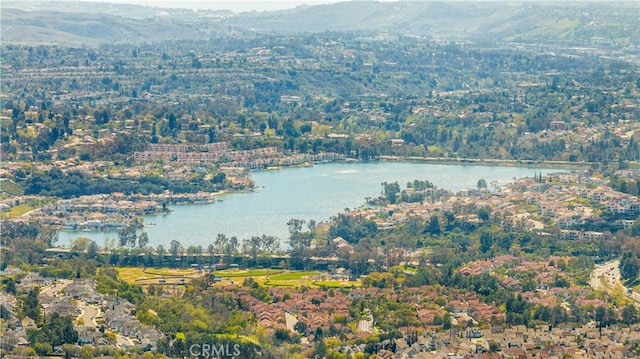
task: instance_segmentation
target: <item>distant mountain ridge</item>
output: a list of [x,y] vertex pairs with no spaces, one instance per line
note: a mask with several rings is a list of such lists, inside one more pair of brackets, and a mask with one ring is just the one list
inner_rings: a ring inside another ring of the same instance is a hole
[[119,16],[92,14],[88,13],[76,14],[47,11],[27,12],[14,9],[3,9],[2,16],[2,43],[45,44],[54,44],[75,46],[82,45],[95,45],[105,43],[143,43],[190,38],[206,37],[196,29],[186,26],[182,23],[175,23],[171,19],[159,18],[135,19]]
[[403,1],[395,2],[351,1],[324,5],[304,6],[293,9],[268,12],[249,12],[237,14],[225,11],[174,9],[125,4],[73,2],[20,2],[8,1],[2,4],[2,43],[81,45],[89,46],[105,43],[153,43],[165,40],[196,39],[207,40],[213,37],[246,32],[289,33],[335,31],[354,31],[423,36],[448,39],[479,39],[488,38],[501,41],[524,41],[536,43],[554,40],[587,42],[592,39],[610,41],[621,46],[637,46],[640,38],[640,25],[637,20],[639,12],[637,2],[506,2],[483,1],[471,2],[441,1]]

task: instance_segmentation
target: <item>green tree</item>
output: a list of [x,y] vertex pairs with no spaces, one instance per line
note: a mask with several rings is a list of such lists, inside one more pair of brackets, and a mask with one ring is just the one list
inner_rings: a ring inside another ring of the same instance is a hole
[[302,229],[305,221],[301,219],[290,219],[287,224],[289,231],[289,242],[290,246],[294,249],[301,249],[309,247],[311,243],[311,237],[303,233]]
[[59,313],[55,312],[48,317],[46,322],[42,327],[37,330],[32,330],[28,331],[29,340],[32,345],[39,343],[47,343],[53,346],[58,346],[66,343],[73,344],[77,343],[78,339],[78,334],[74,327],[72,318],[68,316],[60,316]]
[[78,238],[72,242],[71,249],[83,253],[88,250],[89,246],[92,241],[91,239],[85,237],[82,237]]
[[296,269],[301,269],[304,265],[303,261],[306,253],[311,244],[312,234],[309,232],[303,232],[302,229],[305,221],[300,219],[290,219],[287,223],[289,230],[289,245],[291,246],[290,261],[290,266]]
[[176,241],[177,240],[172,240],[170,243],[169,254],[170,252],[173,261],[175,262],[176,258],[177,260],[178,255],[182,254],[183,248],[180,242]]
[[120,245],[123,247],[135,248],[137,236],[135,227],[131,225],[128,225],[123,227],[117,231]]
[[259,253],[268,252],[274,253],[278,249],[279,245],[277,238],[272,236],[263,235],[261,236],[253,236],[249,239],[244,241],[243,245],[246,251],[250,253],[253,264],[253,266],[257,265],[257,257]]
[[28,317],[32,319],[37,323],[40,321],[41,314],[41,310],[38,297],[39,291],[39,287],[33,287],[27,294],[23,301],[23,313]]
[[291,334],[289,330],[285,328],[277,328],[274,333],[274,338],[277,344],[278,343],[287,343],[291,341]]
[[447,330],[451,328],[452,323],[451,316],[449,313],[445,313],[444,318],[443,316],[443,321],[442,326],[443,324],[443,329]]
[[331,225],[329,229],[329,235],[331,238],[340,237],[344,238],[348,242],[352,244],[357,243],[364,238],[369,238],[373,236],[377,233],[377,225],[373,220],[369,219],[362,215],[357,215],[355,216],[343,213],[339,213],[338,215],[331,218]]
[[238,239],[234,236],[230,238],[223,234],[219,233],[214,241],[214,246],[216,251],[224,255],[224,263],[230,263],[232,255],[237,251],[238,243]]
[[150,240],[148,235],[147,232],[141,232],[139,236],[138,237],[138,247],[140,248],[144,248],[149,244]]
[[236,236],[232,236],[229,240],[227,244],[225,246],[223,252],[226,257],[228,262],[231,262],[231,259],[233,255],[237,252],[238,246],[239,244],[238,239]]
[[441,232],[441,230],[438,216],[434,214],[430,217],[427,228],[427,232],[433,235],[439,235]]
[[638,309],[634,306],[636,305],[630,304],[632,305],[625,306],[622,311],[621,314],[621,322],[627,325],[632,325],[638,323],[640,320],[638,316]]
[[396,203],[397,197],[397,196],[401,191],[398,182],[390,183],[385,182],[384,181],[383,186],[384,197],[392,204]]
[[480,250],[483,254],[484,253],[488,252],[492,248],[494,241],[494,234],[487,230],[483,230],[480,234]]
[[214,241],[214,246],[216,250],[220,253],[223,253],[226,247],[229,242],[229,238],[224,234],[220,233],[218,233]]
[[4,289],[6,293],[15,295],[16,293],[16,284],[13,278],[7,278],[6,282],[5,289]]
[[321,337],[320,339],[316,341],[316,343],[314,347],[314,356],[312,357],[319,358],[326,358],[327,352],[327,347]]
[[608,324],[606,314],[606,308],[603,306],[599,306],[595,308],[594,319],[596,323],[596,327],[598,328],[602,328],[607,326]]
[[626,280],[635,280],[638,276],[640,272],[640,262],[636,256],[630,251],[627,251],[623,253],[619,266],[621,277]]
[[3,304],[0,304],[0,319],[6,320],[10,319],[11,315],[11,314]]
[[489,220],[491,212],[489,208],[484,207],[480,209],[477,214],[478,218],[484,222],[486,222]]
[[40,356],[45,356],[50,353],[51,353],[53,348],[52,347],[50,343],[43,343],[39,342],[32,345],[32,346],[36,353]]
[[161,266],[162,265],[166,251],[165,247],[162,245],[158,245],[157,249],[156,247],[156,251],[158,258],[158,262]]
[[306,335],[307,325],[308,324],[304,321],[300,320],[295,324],[294,329],[295,330],[299,333]]
[[97,258],[97,257],[99,253],[99,247],[96,242],[92,240],[89,244],[87,250],[87,258],[93,259]]

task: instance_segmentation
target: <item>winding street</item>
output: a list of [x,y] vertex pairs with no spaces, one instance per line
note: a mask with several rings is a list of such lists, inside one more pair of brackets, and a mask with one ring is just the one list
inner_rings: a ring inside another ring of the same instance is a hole
[[614,260],[601,265],[597,265],[590,277],[590,285],[593,289],[613,293],[618,290],[623,291],[627,296],[638,304],[640,304],[640,293],[636,292],[632,292],[629,296],[627,293],[627,288],[623,286],[620,280],[619,264],[619,260]]
[[83,312],[79,315],[79,319],[82,319],[83,326],[97,328],[98,326],[95,321],[95,317],[100,313],[100,309],[83,302],[78,304],[79,309]]
[[73,281],[68,279],[62,279],[55,281],[57,282],[53,284],[40,289],[40,295],[42,295],[52,297],[56,297],[60,296],[60,292],[70,284],[74,282]]
[[[79,302],[78,306],[81,311],[81,313],[78,319],[82,319],[83,325],[84,327],[88,327],[99,328],[99,326],[96,322],[95,318],[101,313],[100,309],[96,306],[90,305],[84,302]],[[131,347],[135,345],[131,340],[131,339],[126,337],[119,333],[114,332],[116,339],[116,344],[118,347],[127,348]]]

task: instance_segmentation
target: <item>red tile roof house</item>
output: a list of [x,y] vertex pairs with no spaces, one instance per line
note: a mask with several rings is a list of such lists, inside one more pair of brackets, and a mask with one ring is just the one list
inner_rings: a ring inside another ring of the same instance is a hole
[[516,348],[506,348],[502,350],[504,357],[509,358],[521,359],[525,359],[529,358],[529,357],[524,349],[519,347],[514,347]]
[[497,307],[489,305],[476,299],[470,300],[468,302],[470,309],[470,314],[473,316],[479,317],[485,320],[491,320],[492,318],[501,319],[506,319],[505,314],[500,311]]
[[440,318],[443,314],[441,310],[439,309],[419,309],[421,310],[417,310],[417,314],[418,320],[419,320],[424,323],[433,323],[433,321],[436,316],[440,316]]
[[328,324],[329,320],[328,316],[324,313],[313,313],[305,312],[301,314],[307,319],[304,320],[308,323],[307,324],[310,329],[314,330],[318,327],[323,326],[326,324]]
[[471,308],[470,307],[468,303],[464,303],[458,300],[453,300],[448,303],[447,302],[447,306],[451,306],[453,309],[453,313],[461,313],[468,314]]

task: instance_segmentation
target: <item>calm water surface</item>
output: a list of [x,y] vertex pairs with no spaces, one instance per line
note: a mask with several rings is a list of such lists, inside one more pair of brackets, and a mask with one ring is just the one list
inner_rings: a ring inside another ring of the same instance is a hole
[[[220,196],[221,202],[210,204],[172,206],[173,213],[144,217],[151,246],[155,247],[161,244],[167,247],[172,240],[178,240],[183,246],[196,245],[208,246],[219,233],[237,237],[241,240],[256,235],[268,234],[287,240],[287,221],[292,218],[308,220],[324,221],[348,208],[353,209],[365,205],[366,197],[376,197],[381,194],[382,182],[398,182],[403,189],[406,183],[417,179],[430,181],[438,186],[455,192],[465,188],[475,188],[479,179],[485,179],[488,184],[495,179],[501,185],[512,182],[514,178],[531,177],[537,172],[548,173],[558,170],[515,167],[500,167],[393,162],[367,162],[363,163],[335,163],[299,168],[291,168],[269,171],[252,172],[252,177],[259,188],[249,193],[233,193]],[[60,231],[58,245],[68,246],[71,241],[79,237],[87,237],[103,245],[106,238],[117,238],[117,232],[84,232]]]

